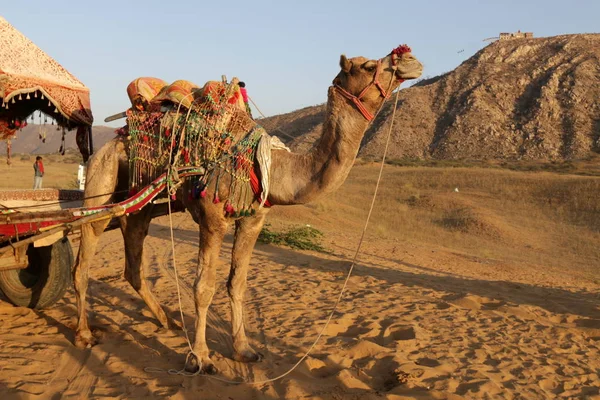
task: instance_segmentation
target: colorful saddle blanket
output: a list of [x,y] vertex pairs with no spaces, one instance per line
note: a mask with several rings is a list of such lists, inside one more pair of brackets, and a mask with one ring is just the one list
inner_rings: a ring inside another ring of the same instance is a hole
[[[205,197],[209,195],[215,203],[224,202],[226,214],[236,216],[248,215],[254,212],[253,204],[257,197],[250,184],[251,177],[254,173],[258,144],[266,133],[247,113],[240,89],[235,80],[230,84],[211,80],[201,88],[190,81],[180,80],[161,86],[164,81],[153,78],[139,78],[128,86],[128,94],[133,106],[128,112],[128,135],[130,139],[130,190],[136,191],[150,183],[170,165],[176,167],[201,167],[205,172],[193,179],[193,188],[189,196]],[[229,187],[227,199],[219,199],[219,186],[224,184]]]

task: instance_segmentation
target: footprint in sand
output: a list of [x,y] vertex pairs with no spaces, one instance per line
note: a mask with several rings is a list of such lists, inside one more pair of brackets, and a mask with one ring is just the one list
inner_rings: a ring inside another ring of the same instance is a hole
[[383,335],[383,345],[386,346],[393,344],[397,342],[402,341],[404,345],[409,344],[407,342],[416,340],[416,333],[414,327],[409,325],[398,324],[394,324],[389,326],[384,330]]

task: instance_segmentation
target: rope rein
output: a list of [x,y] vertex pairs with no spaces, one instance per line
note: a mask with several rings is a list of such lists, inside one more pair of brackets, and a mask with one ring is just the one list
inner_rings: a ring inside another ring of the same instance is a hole
[[[229,384],[240,384],[259,385],[273,382],[283,378],[292,372],[308,357],[323,335],[335,313],[346,289],[359,255],[374,207],[382,177],[383,169],[388,150],[399,97],[399,88],[397,89],[395,99],[391,122],[388,130],[385,147],[376,184],[369,209],[359,241],[349,269],[339,294],[327,319],[316,338],[302,357],[291,367],[285,372],[273,378],[263,380],[247,381],[240,377],[241,380],[234,381],[210,375],[200,375],[206,378]],[[190,351],[186,357],[186,363],[193,354],[200,364],[200,359],[194,352],[185,324],[181,301],[180,289],[176,264],[174,236],[170,202],[169,203],[169,216],[173,264],[176,280],[179,308],[182,325]],[[149,367],[143,368],[147,372],[166,372],[172,375],[193,376],[199,375],[201,370],[201,365],[196,373],[190,373],[185,370],[185,365],[182,370],[170,369],[166,370],[159,368]],[[373,119],[377,117],[385,104],[385,100],[373,116]],[[388,93],[392,86],[395,77],[393,73],[388,89]],[[377,85],[381,92],[385,93],[379,85]],[[265,117],[263,113],[256,107],[260,114]]]
[[[262,112],[250,96],[248,96],[249,101],[250,101],[259,113],[263,118],[267,118]],[[279,132],[285,136],[293,140],[294,140],[297,138],[285,132],[279,128],[275,128],[275,130]]]

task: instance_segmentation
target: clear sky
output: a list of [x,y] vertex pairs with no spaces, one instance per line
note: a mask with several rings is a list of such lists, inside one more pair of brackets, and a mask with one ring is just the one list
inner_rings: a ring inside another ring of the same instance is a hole
[[249,0],[244,1],[160,0],[76,0],[1,0],[0,14],[13,25],[89,87],[96,124],[103,124],[104,117],[127,109],[126,85],[137,76],[154,76],[169,81],[185,79],[200,85],[209,80],[219,80],[221,75],[236,76],[246,82],[249,94],[267,116],[325,102],[328,87],[337,73],[340,53],[379,59],[399,44],[407,43],[425,66],[423,76],[434,76],[453,69],[485,45],[483,39],[495,36],[500,32],[532,31],[536,37],[573,33],[600,33],[600,0],[566,0],[430,1],[322,0],[282,1]]

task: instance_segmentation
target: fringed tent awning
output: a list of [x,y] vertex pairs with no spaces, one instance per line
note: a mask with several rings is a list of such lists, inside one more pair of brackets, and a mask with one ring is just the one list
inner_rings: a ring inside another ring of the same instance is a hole
[[11,25],[4,18],[0,17],[0,140],[10,139],[23,123],[34,111],[39,110],[55,119],[59,125],[69,129],[84,126],[91,126],[93,119],[90,106],[89,89],[81,82]]

